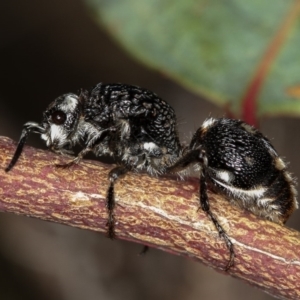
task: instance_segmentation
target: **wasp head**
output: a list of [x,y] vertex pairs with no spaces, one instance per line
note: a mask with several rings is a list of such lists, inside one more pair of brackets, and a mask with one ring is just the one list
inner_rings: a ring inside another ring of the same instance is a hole
[[77,126],[81,115],[82,109],[81,101],[80,96],[73,94],[64,94],[51,103],[43,115],[42,127],[44,128],[44,132],[41,134],[41,138],[45,140],[48,147],[55,151],[58,151],[63,148],[68,146],[72,146],[77,140]]
[[50,105],[44,114],[42,123],[40,124],[33,122],[28,122],[24,124],[20,139],[14,154],[9,164],[5,170],[7,172],[11,170],[18,160],[22,152],[29,134],[32,132],[40,134],[42,138],[46,141],[47,146],[54,151],[61,152],[65,148],[69,148],[77,142],[79,138],[77,131],[77,127],[82,109],[82,97],[74,94],[66,94],[59,97],[54,101]]

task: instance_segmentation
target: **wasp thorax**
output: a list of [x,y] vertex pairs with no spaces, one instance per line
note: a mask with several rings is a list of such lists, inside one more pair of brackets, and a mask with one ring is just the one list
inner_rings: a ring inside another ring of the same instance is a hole
[[73,136],[77,129],[78,121],[81,114],[82,107],[78,96],[74,94],[64,94],[51,103],[45,112],[43,118],[42,125],[45,129],[45,133],[41,134],[41,138],[45,140],[48,147],[52,148],[54,150],[58,150],[64,147],[68,144],[72,145]]

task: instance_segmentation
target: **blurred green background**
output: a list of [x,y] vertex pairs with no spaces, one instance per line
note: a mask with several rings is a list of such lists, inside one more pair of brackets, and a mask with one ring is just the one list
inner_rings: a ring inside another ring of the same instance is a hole
[[296,88],[300,89],[300,59],[299,55],[300,41],[300,6],[299,1],[290,0],[282,1],[257,0],[250,1],[244,0],[150,0],[84,0],[90,5],[92,14],[97,22],[106,28],[115,39],[135,58],[139,59],[149,66],[171,77],[184,86],[200,94],[220,106],[225,107],[238,118],[241,114],[241,101],[263,60],[264,64],[272,56],[271,64],[258,96],[257,114],[261,116],[282,114],[299,115],[300,111],[300,93],[292,93]]
[[[154,91],[173,106],[179,119],[179,129],[182,139],[188,141],[193,133],[208,116],[221,117],[225,112],[169,79],[161,70],[148,69],[125,52],[105,30],[100,28],[92,18],[83,2],[78,0],[26,0],[13,0],[0,2],[0,87],[0,134],[18,140],[22,126],[27,121],[39,121],[45,108],[56,97],[67,92],[75,92],[82,88],[88,88],[99,82],[120,82],[138,85]],[[273,298],[235,279],[222,275],[200,264],[182,257],[178,257],[153,249],[144,257],[137,256],[142,246],[122,241],[111,241],[99,234],[9,214],[0,214],[0,299],[16,300],[21,299],[71,300],[84,299],[93,300],[162,299],[166,300],[219,299],[221,294],[223,299],[271,299]],[[299,157],[300,145],[297,133],[300,126],[300,119],[280,117],[272,119],[262,119],[261,129],[272,141],[278,152],[290,162],[290,169],[296,177],[300,177]],[[299,210],[288,221],[288,226],[300,230]],[[40,148],[45,148],[43,142],[36,136],[32,136],[27,143]],[[235,83],[231,81],[228,73],[228,86]]]

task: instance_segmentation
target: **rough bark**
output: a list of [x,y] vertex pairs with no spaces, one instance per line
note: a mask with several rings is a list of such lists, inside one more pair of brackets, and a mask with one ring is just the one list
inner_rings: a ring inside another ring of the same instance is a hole
[[[139,174],[128,174],[116,184],[116,233],[118,238],[140,243],[179,255],[183,255],[199,261],[220,271],[241,279],[280,299],[300,299],[300,233],[286,227],[258,218],[252,214],[234,207],[217,195],[209,193],[211,209],[227,232],[234,245],[236,256],[234,265],[228,272],[224,272],[229,256],[223,240],[219,238],[213,225],[204,213],[199,209],[198,192],[198,180],[192,177],[182,182],[170,177],[154,178]],[[25,215],[85,229],[106,233],[107,212],[105,205],[105,196],[108,185],[108,173],[112,166],[93,161],[86,160],[68,169],[57,168],[54,164],[63,164],[71,159],[49,152],[26,147],[17,164],[8,174],[4,171],[17,145],[8,138],[0,137],[0,205],[0,211]]]

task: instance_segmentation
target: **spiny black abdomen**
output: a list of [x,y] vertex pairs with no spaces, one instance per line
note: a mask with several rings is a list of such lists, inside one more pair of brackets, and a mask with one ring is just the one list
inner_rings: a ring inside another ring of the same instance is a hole
[[240,206],[245,208],[251,211],[255,214],[279,223],[284,223],[292,213],[298,206],[296,198],[297,193],[291,175],[287,172],[285,163],[279,156],[267,138],[262,135],[258,130],[242,121],[222,118],[223,119],[214,119],[212,118],[205,121],[203,125],[198,129],[191,142],[190,149],[200,149],[201,153],[205,153],[205,160],[202,167],[206,169],[207,178],[206,179],[212,189],[223,194]]
[[[224,119],[220,119],[201,136],[201,143],[206,152],[209,164],[209,167],[220,170],[226,170],[233,173],[234,177],[232,185],[242,188],[250,188],[257,185],[264,184],[268,185],[276,176],[276,169],[273,164],[275,152],[269,141],[265,138],[257,131],[253,131],[253,128],[245,126],[246,124],[238,120]],[[251,133],[248,129],[251,128]]]

